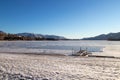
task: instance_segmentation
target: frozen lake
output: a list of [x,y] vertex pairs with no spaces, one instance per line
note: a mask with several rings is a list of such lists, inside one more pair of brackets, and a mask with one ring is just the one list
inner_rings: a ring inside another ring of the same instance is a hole
[[81,49],[79,48],[86,50],[86,49],[91,52],[102,52],[104,47],[106,46],[113,45],[120,45],[120,41],[104,41],[96,40],[98,41],[94,40],[88,41],[81,40],[79,41],[1,41],[0,44],[0,52],[17,52],[21,53],[19,52],[30,53],[57,53],[64,54],[68,55],[78,51]]

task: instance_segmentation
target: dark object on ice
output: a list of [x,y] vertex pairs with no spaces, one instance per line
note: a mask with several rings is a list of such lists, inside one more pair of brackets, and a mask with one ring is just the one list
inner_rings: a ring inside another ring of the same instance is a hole
[[87,56],[88,54],[92,54],[86,50],[81,50],[76,53],[71,55],[74,56]]

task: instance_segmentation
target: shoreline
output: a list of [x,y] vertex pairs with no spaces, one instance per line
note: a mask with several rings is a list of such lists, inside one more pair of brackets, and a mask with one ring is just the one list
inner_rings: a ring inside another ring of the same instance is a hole
[[79,57],[82,58],[80,57],[86,58],[90,58],[88,57],[95,58],[109,58],[120,59],[120,57],[111,56],[109,55],[110,56],[102,55],[100,53],[100,56],[98,52],[97,54],[99,55],[93,54],[89,55],[89,54],[86,56],[78,56],[66,55],[58,53],[30,53],[16,52],[0,52],[0,54],[9,54],[22,55],[31,55],[36,56],[34,55],[43,56],[57,56],[55,57],[59,56],[63,57],[61,56],[66,57],[64,56],[68,57],[66,56],[71,57]]
[[52,56],[66,56],[68,55],[61,54],[57,53],[59,54],[55,53],[51,54],[53,53],[29,53],[17,52],[0,52],[1,55],[1,53],[4,54],[11,54],[24,55],[41,55],[45,56],[43,55]]

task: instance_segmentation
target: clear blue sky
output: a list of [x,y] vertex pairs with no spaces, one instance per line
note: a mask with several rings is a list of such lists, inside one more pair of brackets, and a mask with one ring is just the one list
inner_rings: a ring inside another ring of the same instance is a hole
[[0,0],[0,30],[2,30],[6,32],[14,33],[27,32],[36,33],[47,34],[51,34],[64,36],[68,38],[79,38],[93,36],[100,34],[112,32],[120,32],[120,0]]

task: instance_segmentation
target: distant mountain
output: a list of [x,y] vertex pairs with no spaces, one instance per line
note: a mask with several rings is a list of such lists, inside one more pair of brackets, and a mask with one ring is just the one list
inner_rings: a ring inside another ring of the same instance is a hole
[[82,39],[85,40],[120,40],[120,32],[116,33],[112,33],[99,35],[94,37],[84,38]]
[[5,34],[5,32],[1,31],[0,32],[1,33]]
[[49,40],[54,40],[67,39],[65,37],[53,35],[44,35],[40,34],[28,33],[17,33],[19,34],[15,34],[19,36],[30,37],[35,38],[36,37],[43,38]]
[[63,39],[67,39],[65,37],[53,35],[43,35],[45,39],[56,39],[60,40]]
[[51,35],[44,35],[40,34],[28,33],[18,33],[16,34],[6,33],[2,31],[0,31],[0,40],[65,40],[66,38],[61,36]]
[[17,33],[19,34],[15,34],[19,36],[30,37],[35,38],[36,37],[43,38],[43,35],[39,34],[29,33]]

